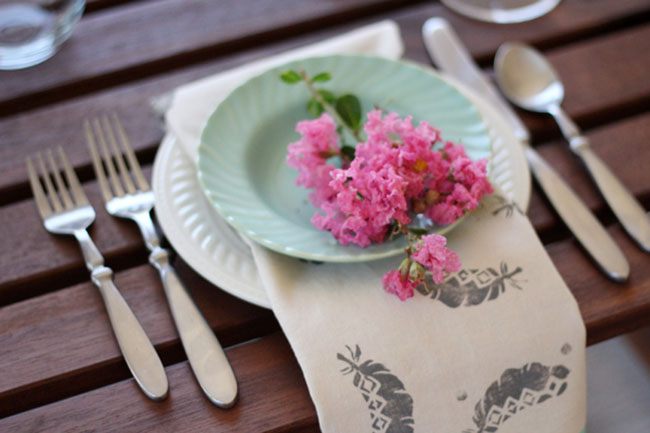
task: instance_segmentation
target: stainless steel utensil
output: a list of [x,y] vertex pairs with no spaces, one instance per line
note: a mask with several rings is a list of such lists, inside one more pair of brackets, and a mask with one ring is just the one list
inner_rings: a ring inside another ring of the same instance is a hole
[[[114,333],[125,360],[136,381],[144,393],[152,400],[162,400],[168,395],[168,382],[164,368],[154,348],[137,319],[112,281],[113,271],[104,265],[103,257],[91,239],[86,229],[95,220],[95,212],[88,200],[63,150],[59,146],[58,151],[69,190],[64,183],[51,151],[47,150],[46,155],[49,165],[49,173],[41,154],[36,154],[35,159],[46,191],[45,193],[31,157],[26,159],[29,180],[36,202],[38,210],[48,231],[55,234],[74,235],[80,245],[88,269],[91,273],[92,282],[98,287],[103,298]],[[55,181],[56,189],[53,185],[51,175]]]
[[[114,216],[133,220],[137,223],[146,245],[150,252],[149,261],[159,272],[174,321],[191,367],[202,389],[212,403],[224,409],[234,406],[238,391],[236,379],[226,356],[216,337],[196,306],[169,261],[169,252],[160,247],[160,241],[149,213],[154,205],[154,196],[145,178],[123,127],[117,116],[113,113],[111,122],[107,116],[83,123],[95,171],[108,213]],[[102,164],[102,156],[110,181],[110,186]],[[97,142],[101,150],[101,158],[97,147]]]
[[441,18],[431,18],[423,26],[423,36],[425,45],[430,55],[438,67],[470,87],[497,109],[511,125],[516,136],[524,147],[525,154],[534,176],[559,215],[585,249],[609,278],[619,282],[625,281],[629,275],[629,264],[622,252],[604,228],[575,193],[530,145],[530,138],[528,130],[511,108],[503,99],[494,86],[482,73],[447,21]]
[[564,96],[564,87],[555,71],[542,54],[533,48],[519,43],[504,43],[499,49],[495,58],[495,69],[498,83],[506,97],[515,104],[527,110],[552,114],[574,153],[581,158],[605,199],[627,232],[643,250],[650,252],[650,219],[643,208],[634,197],[603,162],[592,149],[588,140],[561,107]]

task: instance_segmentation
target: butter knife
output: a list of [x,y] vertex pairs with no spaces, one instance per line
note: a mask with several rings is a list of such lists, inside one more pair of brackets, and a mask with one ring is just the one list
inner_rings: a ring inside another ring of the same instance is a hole
[[506,120],[513,130],[515,135],[524,147],[525,154],[533,175],[561,218],[584,248],[608,277],[617,282],[623,282],[627,280],[630,270],[629,263],[612,238],[583,202],[548,163],[530,146],[530,136],[529,131],[514,111],[503,98],[492,83],[480,70],[448,22],[442,18],[435,17],[427,20],[422,29],[425,46],[432,59],[440,69],[467,85],[490,103]]

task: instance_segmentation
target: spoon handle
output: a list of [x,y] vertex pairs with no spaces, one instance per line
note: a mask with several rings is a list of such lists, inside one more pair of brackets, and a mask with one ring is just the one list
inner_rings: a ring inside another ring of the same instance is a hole
[[569,142],[572,150],[581,158],[594,181],[610,207],[627,232],[645,252],[650,252],[650,218],[640,204],[609,168],[605,164],[592,149],[588,140],[581,132],[577,126],[560,107],[554,107],[550,112],[556,120],[565,137]]
[[629,275],[629,264],[622,252],[609,234],[584,203],[545,160],[531,146],[525,146],[526,157],[538,183],[564,222],[605,274],[614,281],[621,282],[626,281]]

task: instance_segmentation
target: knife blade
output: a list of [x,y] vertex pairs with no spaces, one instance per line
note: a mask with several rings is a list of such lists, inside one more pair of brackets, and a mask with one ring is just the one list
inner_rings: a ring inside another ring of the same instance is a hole
[[435,17],[427,20],[424,25],[422,31],[425,46],[431,58],[440,69],[467,85],[492,105],[506,120],[523,146],[528,163],[538,183],[557,212],[576,238],[605,274],[614,281],[622,282],[628,279],[630,269],[629,263],[616,243],[584,203],[556,172],[530,145],[530,133],[518,116],[500,94],[494,85],[480,70],[448,22],[442,18]]

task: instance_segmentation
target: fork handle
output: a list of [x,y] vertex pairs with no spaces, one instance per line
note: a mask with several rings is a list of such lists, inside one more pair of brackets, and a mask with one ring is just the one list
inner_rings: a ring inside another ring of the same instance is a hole
[[233,406],[237,398],[238,390],[236,379],[231,366],[221,346],[212,330],[196,306],[174,269],[169,262],[169,255],[166,249],[158,247],[153,250],[149,257],[150,263],[159,271],[174,321],[191,367],[202,389],[212,403],[223,408],[228,408]]
[[113,273],[111,269],[103,265],[94,269],[91,274],[93,283],[98,287],[103,298],[116,339],[126,362],[135,380],[146,396],[155,401],[165,400],[168,394],[168,380],[162,363],[151,342],[132,311],[114,284],[112,278]]

